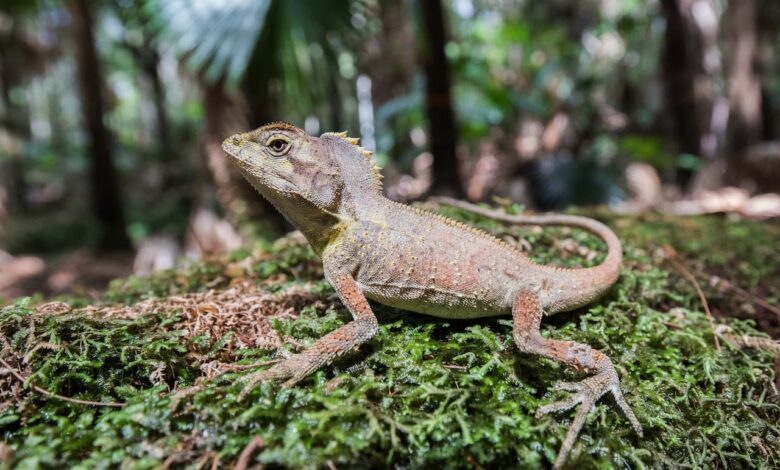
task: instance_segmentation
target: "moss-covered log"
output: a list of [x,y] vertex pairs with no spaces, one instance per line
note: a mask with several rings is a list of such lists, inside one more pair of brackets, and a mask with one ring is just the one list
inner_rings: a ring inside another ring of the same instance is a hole
[[[0,440],[7,467],[100,467],[153,468],[164,464],[205,469],[215,461],[227,469],[255,437],[251,461],[299,468],[344,467],[485,467],[549,465],[554,459],[573,412],[537,419],[534,410],[556,398],[553,383],[576,376],[551,361],[519,354],[512,344],[510,319],[446,322],[377,306],[381,332],[362,349],[289,389],[262,383],[242,402],[236,401],[249,365],[273,360],[280,351],[306,347],[323,334],[348,321],[349,315],[324,280],[316,257],[300,240],[290,236],[272,245],[144,278],[116,281],[98,305],[84,299],[20,300],[0,313],[1,359],[28,379],[24,385],[5,370],[1,377]],[[776,334],[780,320],[772,317],[772,306],[780,305],[780,229],[769,225],[728,221],[721,218],[675,219],[653,216],[637,219],[602,214],[626,242],[626,264],[619,283],[601,301],[579,311],[545,319],[544,336],[585,342],[609,355],[619,369],[626,397],[646,430],[639,439],[608,397],[590,415],[569,461],[576,468],[628,466],[760,468],[780,466],[780,408],[774,352],[742,349],[726,341],[719,353],[695,288],[657,253],[661,245],[672,245],[699,279],[719,323],[729,326],[732,333],[767,337],[757,327]],[[508,227],[451,209],[446,213],[477,224],[503,238],[521,239],[534,260],[575,266],[597,264],[603,255],[599,240],[578,231]],[[90,407],[44,396],[30,389],[31,384],[60,395],[101,402],[125,402],[122,408]]]

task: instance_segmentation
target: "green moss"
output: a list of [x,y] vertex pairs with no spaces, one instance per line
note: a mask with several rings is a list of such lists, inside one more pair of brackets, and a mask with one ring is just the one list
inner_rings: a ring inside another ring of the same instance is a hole
[[[549,392],[556,381],[580,378],[554,362],[519,354],[511,341],[511,321],[504,319],[449,323],[378,306],[381,333],[359,351],[316,373],[291,390],[274,384],[261,384],[239,403],[240,379],[251,371],[228,372],[206,381],[193,356],[201,355],[244,364],[271,359],[274,352],[256,349],[227,351],[219,338],[186,337],[176,327],[183,319],[178,311],[130,320],[100,320],[82,312],[41,316],[23,301],[1,310],[0,329],[14,351],[23,356],[42,341],[58,345],[56,350],[39,348],[28,357],[33,382],[53,392],[84,399],[128,402],[124,409],[90,408],[50,399],[23,390],[17,403],[6,392],[0,420],[0,437],[15,450],[11,466],[154,468],[166,461],[194,467],[218,457],[224,466],[231,465],[253,436],[262,436],[265,445],[253,455],[257,462],[302,468],[387,466],[410,467],[536,466],[553,462],[571,418],[572,412],[536,419],[534,410],[565,392]],[[580,311],[547,318],[543,330],[544,336],[584,342],[607,353],[616,363],[627,399],[646,429],[644,439],[635,435],[610,398],[603,399],[591,413],[569,461],[576,468],[641,467],[645,466],[767,468],[780,465],[780,406],[773,359],[768,353],[736,350],[726,344],[720,353],[714,349],[712,333],[692,287],[652,255],[657,247],[671,243],[692,266],[721,275],[777,304],[780,243],[776,227],[713,218],[677,219],[657,217],[638,219],[608,216],[626,243],[626,267],[619,283],[603,299]],[[227,286],[239,273],[271,292],[281,292],[307,281],[321,308],[303,307],[297,319],[277,320],[276,329],[304,346],[349,320],[349,316],[323,280],[317,259],[309,249],[288,241],[233,255],[230,259],[195,264],[182,270],[115,282],[105,297],[114,302],[130,303],[145,298]],[[449,210],[448,214],[476,222],[500,237],[521,235],[532,244],[534,259],[580,266],[599,262],[559,251],[553,242],[562,236],[586,248],[600,250],[601,243],[591,236],[563,229],[538,231],[505,226]],[[750,319],[718,318],[739,333],[759,335]],[[734,299],[704,286],[724,312]],[[175,393],[198,383],[190,393]]]

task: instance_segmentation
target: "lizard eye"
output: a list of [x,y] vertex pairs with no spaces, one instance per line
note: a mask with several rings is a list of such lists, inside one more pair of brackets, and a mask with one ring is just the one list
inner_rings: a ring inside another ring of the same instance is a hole
[[267,148],[274,154],[278,156],[282,156],[288,152],[291,146],[290,142],[286,139],[281,137],[272,137],[266,144]]

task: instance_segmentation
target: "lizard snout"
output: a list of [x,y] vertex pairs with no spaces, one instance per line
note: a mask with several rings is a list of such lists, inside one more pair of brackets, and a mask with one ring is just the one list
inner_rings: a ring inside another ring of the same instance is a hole
[[222,146],[223,150],[231,156],[238,157],[241,147],[241,134],[236,134],[230,137],[229,137],[223,141]]

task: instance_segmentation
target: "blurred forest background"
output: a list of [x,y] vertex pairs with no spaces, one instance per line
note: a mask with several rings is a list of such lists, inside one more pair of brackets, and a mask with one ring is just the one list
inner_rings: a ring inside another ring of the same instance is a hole
[[225,137],[276,120],[287,120],[313,134],[343,130],[360,137],[384,168],[386,194],[395,200],[414,201],[432,194],[446,194],[478,201],[499,197],[539,210],[560,210],[572,205],[606,204],[623,212],[659,211],[679,214],[734,213],[757,219],[780,216],[780,64],[775,56],[780,43],[780,3],[775,0],[349,0],[1,0],[0,13],[0,299],[33,293],[90,292],[116,277],[170,267],[182,256],[201,257],[229,251],[285,232],[290,227],[235,174],[219,145]]

